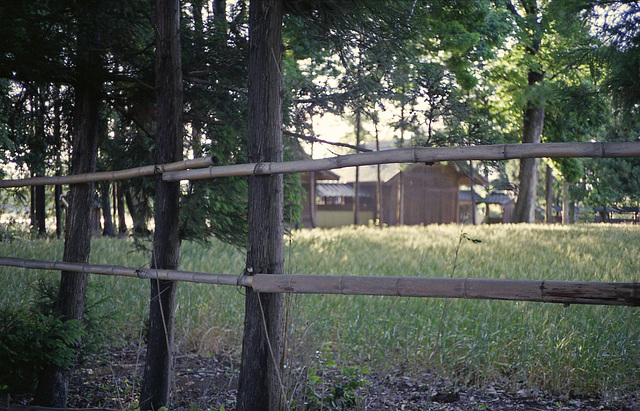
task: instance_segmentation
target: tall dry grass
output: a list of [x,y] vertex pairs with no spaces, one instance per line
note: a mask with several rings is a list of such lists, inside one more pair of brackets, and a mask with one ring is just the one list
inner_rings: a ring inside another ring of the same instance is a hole
[[[465,383],[484,384],[494,382],[520,387],[524,385],[557,391],[596,392],[609,397],[640,387],[640,315],[636,307],[566,306],[537,303],[493,301],[323,295],[293,295],[287,297],[287,348],[292,386],[323,367],[364,367],[368,370],[418,375],[433,371]],[[363,227],[293,232],[288,239],[286,266],[289,273],[397,276],[439,276],[596,281],[639,281],[640,229],[634,226],[585,225],[567,226],[518,225],[448,226],[377,228]],[[176,329],[178,350],[207,354],[223,352],[237,357],[241,341],[244,297],[242,288],[184,283],[179,286]],[[114,341],[125,341],[142,336],[149,298],[148,281],[91,275],[89,297],[109,319]],[[216,273],[241,274],[244,266],[243,251],[215,241],[210,247],[185,242],[181,250],[181,269]],[[59,276],[55,273],[0,267],[0,305],[26,304],[35,281]],[[148,254],[137,250],[132,241],[99,239],[93,241],[91,262],[143,267],[148,265]],[[17,241],[0,244],[0,255],[57,260],[62,256],[62,242],[49,240]]]

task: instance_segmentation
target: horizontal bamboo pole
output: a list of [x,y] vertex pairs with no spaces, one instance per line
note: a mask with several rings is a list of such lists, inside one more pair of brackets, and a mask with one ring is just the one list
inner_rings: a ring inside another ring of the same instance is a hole
[[0,257],[0,265],[37,269],[56,270],[131,277],[251,287],[254,291],[274,293],[299,293],[388,296],[505,300],[571,304],[585,304],[631,306],[640,306],[640,283],[617,283],[521,280],[466,278],[393,277],[259,274],[252,276],[238,276],[226,274],[212,274],[171,270],[140,269],[129,267],[35,260],[5,257]]
[[146,166],[124,170],[110,171],[62,176],[38,177],[23,179],[0,180],[0,188],[48,185],[71,184],[104,181],[114,181],[127,179],[188,169],[192,169],[212,166],[218,162],[214,157],[201,157],[203,158],[190,159],[172,163]]
[[104,265],[38,260],[7,257],[0,257],[0,266],[6,266],[19,267],[29,269],[56,270],[92,274],[109,275],[140,278],[191,282],[195,283],[218,284],[226,285],[247,286],[250,282],[246,276],[242,276],[226,274],[211,274],[207,273],[160,269],[137,268],[124,266]]
[[282,293],[301,293],[390,296],[505,300],[571,304],[586,304],[632,306],[640,306],[640,283],[613,283],[591,282],[552,281],[464,278],[385,277],[293,275],[255,275],[252,284],[253,290],[259,292]]
[[640,142],[610,142],[608,143],[553,143],[531,144],[510,144],[458,147],[416,147],[354,154],[314,160],[303,160],[284,162],[272,162],[219,166],[198,169],[163,173],[163,181],[191,180],[235,176],[278,174],[319,171],[356,166],[395,163],[431,163],[443,161],[480,160],[502,160],[528,158],[563,158],[580,157],[595,158],[618,157],[640,157]]

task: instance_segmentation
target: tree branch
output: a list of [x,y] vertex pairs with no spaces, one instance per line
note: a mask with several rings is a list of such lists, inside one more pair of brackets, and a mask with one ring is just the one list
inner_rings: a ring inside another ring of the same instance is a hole
[[333,142],[328,141],[316,138],[317,137],[309,136],[285,130],[283,130],[283,134],[293,137],[311,142],[315,142],[325,144],[353,149],[357,151],[364,152],[372,152],[373,150],[365,148],[361,146],[356,146],[345,143]]

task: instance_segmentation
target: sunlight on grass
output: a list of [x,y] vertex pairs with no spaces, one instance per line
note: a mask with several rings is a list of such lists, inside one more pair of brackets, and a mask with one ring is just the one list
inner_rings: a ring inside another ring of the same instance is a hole
[[[501,301],[436,299],[329,295],[292,295],[286,297],[288,317],[287,343],[289,360],[308,362],[317,369],[328,361],[341,365],[370,366],[378,372],[397,372],[418,375],[434,371],[465,383],[483,384],[494,382],[510,385],[522,384],[563,392],[596,392],[604,396],[639,388],[640,374],[639,312],[634,307],[583,306]],[[367,227],[295,231],[286,238],[286,271],[297,274],[505,278],[512,279],[639,282],[640,228],[634,226],[584,225],[569,226],[519,225],[446,226],[396,227],[383,230]],[[178,294],[176,330],[177,349],[204,354],[224,353],[237,356],[240,348],[244,309],[244,290],[235,287],[181,283]],[[149,281],[103,276],[90,276],[89,301],[99,301],[97,307],[106,314],[116,342],[140,338],[148,312]],[[181,270],[241,275],[244,267],[244,251],[215,241],[209,247],[185,242],[181,249]],[[2,267],[0,305],[26,304],[33,293],[31,285],[40,280],[59,278],[57,273]],[[137,250],[131,240],[95,239],[92,244],[91,263],[148,267],[149,253]],[[18,241],[0,244],[0,256],[61,260],[63,242],[50,240]],[[454,271],[456,247],[459,255]]]

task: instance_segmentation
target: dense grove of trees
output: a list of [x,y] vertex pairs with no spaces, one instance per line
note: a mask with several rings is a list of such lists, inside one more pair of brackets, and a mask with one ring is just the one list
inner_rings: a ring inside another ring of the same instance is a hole
[[[220,165],[304,157],[302,146],[314,140],[313,120],[327,113],[355,119],[356,147],[363,142],[363,123],[392,128],[398,146],[474,145],[504,142],[637,141],[640,130],[640,6],[634,1],[475,0],[459,1],[298,0],[294,1],[166,0],[55,1],[23,2],[0,0],[0,161],[9,166],[1,170],[14,176],[44,176],[121,169],[203,155],[214,155]],[[141,179],[114,184],[74,184],[64,194],[58,186],[52,194],[41,188],[0,195],[1,202],[28,201],[33,229],[44,236],[48,202],[57,211],[58,235],[62,235],[61,203],[67,203],[64,260],[86,262],[90,251],[90,215],[95,201],[104,207],[105,234],[149,234],[148,223],[155,210],[155,222],[170,231],[156,231],[152,266],[162,268],[178,267],[180,240],[206,241],[214,236],[237,246],[247,246],[247,220],[261,221],[263,213],[296,226],[303,196],[297,177],[239,178],[192,182],[183,186]],[[567,200],[584,205],[637,205],[640,200],[640,163],[633,159],[586,161],[573,159],[547,162],[549,191],[552,173],[564,184]],[[538,159],[527,159],[519,163],[519,175],[507,182],[517,196],[515,222],[532,222],[538,196]],[[63,274],[56,314],[69,319],[82,319],[87,276]],[[158,359],[149,364],[143,385],[143,409],[165,406],[171,370]],[[64,406],[69,370],[51,369],[40,379],[35,399],[42,405]],[[255,393],[265,389],[274,408],[279,403],[271,387],[258,387],[245,377],[261,367],[274,368],[279,364],[245,363],[239,396],[246,410],[255,405]],[[278,272],[281,250],[259,250],[259,246],[249,242],[247,266],[259,271]],[[167,306],[152,308],[158,316],[150,327],[164,335],[163,327],[171,324],[173,284],[155,284],[154,294],[169,295]],[[279,311],[279,300],[247,294],[247,311]],[[249,39],[253,32],[270,41],[266,50]],[[273,199],[249,197],[263,189],[281,195]],[[503,164],[486,164],[485,169],[494,168],[506,176]],[[162,337],[159,358],[171,351]],[[258,345],[265,352],[264,335],[254,335]],[[134,226],[126,227],[125,204]],[[273,89],[263,91],[264,77]],[[270,210],[276,203],[286,210]],[[118,218],[112,223],[112,206]]]

